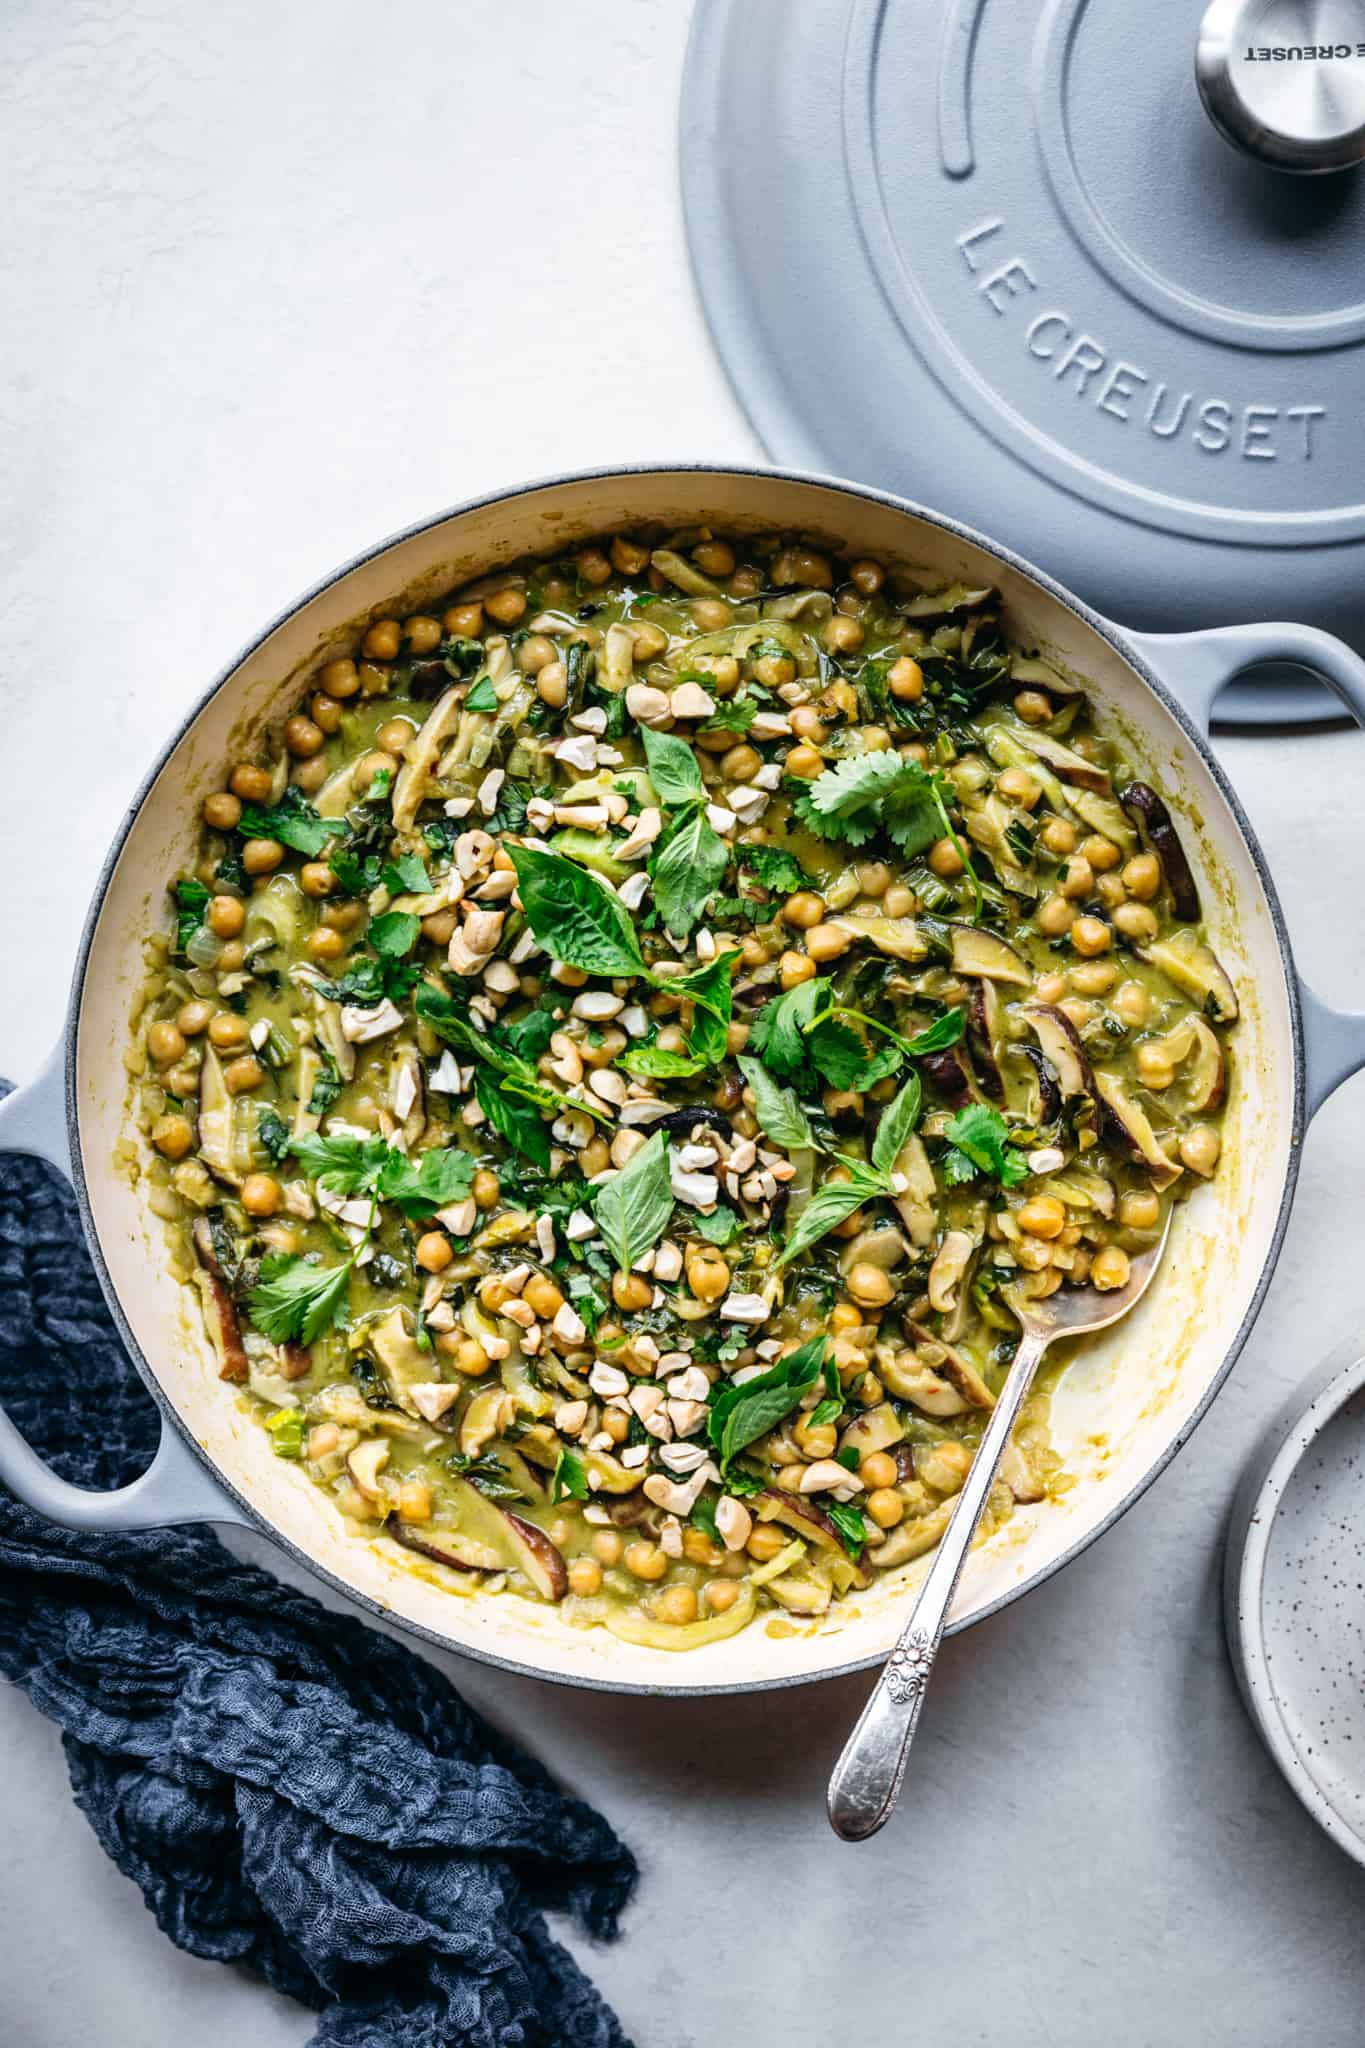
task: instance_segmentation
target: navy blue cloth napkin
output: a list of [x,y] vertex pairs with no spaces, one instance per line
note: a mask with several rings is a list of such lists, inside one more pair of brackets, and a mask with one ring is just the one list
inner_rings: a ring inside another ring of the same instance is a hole
[[[92,1539],[56,1529],[0,1491],[0,1670],[61,1728],[74,1793],[108,1855],[137,1882],[164,1932],[191,1954],[244,1964],[322,2015],[313,2040],[323,2048],[565,2048],[630,2048],[617,2020],[545,1923],[546,1911],[567,1913],[595,1937],[611,1938],[637,1876],[633,1857],[594,1810],[559,1791],[541,1766],[495,1733],[421,1659],[232,1558],[205,1529]],[[123,1353],[102,1302],[69,1191],[45,1165],[0,1158],[0,1400],[31,1443],[70,1481],[103,1489],[127,1482],[149,1463],[158,1436],[157,1410]]]

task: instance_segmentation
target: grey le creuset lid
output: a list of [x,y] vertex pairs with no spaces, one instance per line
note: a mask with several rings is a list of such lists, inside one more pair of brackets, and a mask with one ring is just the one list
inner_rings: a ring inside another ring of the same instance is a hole
[[[1180,0],[698,0],[684,87],[681,134],[684,193],[692,257],[712,329],[740,398],[774,460],[860,478],[945,508],[1045,564],[1101,610],[1134,627],[1171,630],[1291,613],[1365,647],[1365,167],[1365,0],[1216,0],[1207,12]],[[1330,699],[1300,673],[1278,669],[1219,708],[1246,723],[1318,722],[1335,715]]]

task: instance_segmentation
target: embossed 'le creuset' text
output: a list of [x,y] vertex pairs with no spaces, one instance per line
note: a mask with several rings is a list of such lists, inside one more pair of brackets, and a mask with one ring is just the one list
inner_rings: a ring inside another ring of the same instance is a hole
[[1114,352],[1105,342],[1083,329],[1068,311],[1055,305],[1036,310],[1039,282],[1025,256],[1016,253],[999,260],[991,244],[1005,231],[1003,217],[990,217],[964,230],[955,240],[976,291],[999,317],[1018,320],[1023,345],[1048,376],[1109,418],[1169,444],[1184,437],[1210,457],[1232,452],[1246,460],[1312,461],[1318,428],[1327,413],[1324,405],[1307,402],[1286,406],[1234,400],[1185,388]]

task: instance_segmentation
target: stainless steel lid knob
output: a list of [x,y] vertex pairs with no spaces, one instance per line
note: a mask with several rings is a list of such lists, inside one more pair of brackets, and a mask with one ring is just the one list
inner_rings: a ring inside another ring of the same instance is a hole
[[1289,172],[1316,173],[1340,170],[1365,161],[1365,0],[1214,0],[1201,21],[1195,72],[1205,108],[1225,139],[1266,164]]

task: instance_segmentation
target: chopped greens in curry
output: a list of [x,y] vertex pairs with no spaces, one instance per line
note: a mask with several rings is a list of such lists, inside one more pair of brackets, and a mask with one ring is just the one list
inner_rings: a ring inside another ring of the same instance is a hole
[[[470,585],[435,612],[379,620],[321,666],[297,712],[207,800],[195,868],[170,879],[170,928],[153,940],[140,1103],[182,1273],[198,1284],[224,1380],[242,1388],[281,1458],[297,1461],[356,1532],[404,1546],[451,1589],[507,1586],[635,1642],[682,1648],[732,1633],[759,1613],[810,1617],[938,1541],[1018,1337],[1009,1296],[1120,1286],[1172,1201],[1215,1172],[1235,992],[1202,935],[1197,889],[1168,809],[1093,720],[1081,686],[1010,640],[992,589],[920,590],[876,561],[694,532],[616,539]],[[989,1504],[986,1531],[1058,1483],[1043,1392],[1028,1403]]]

